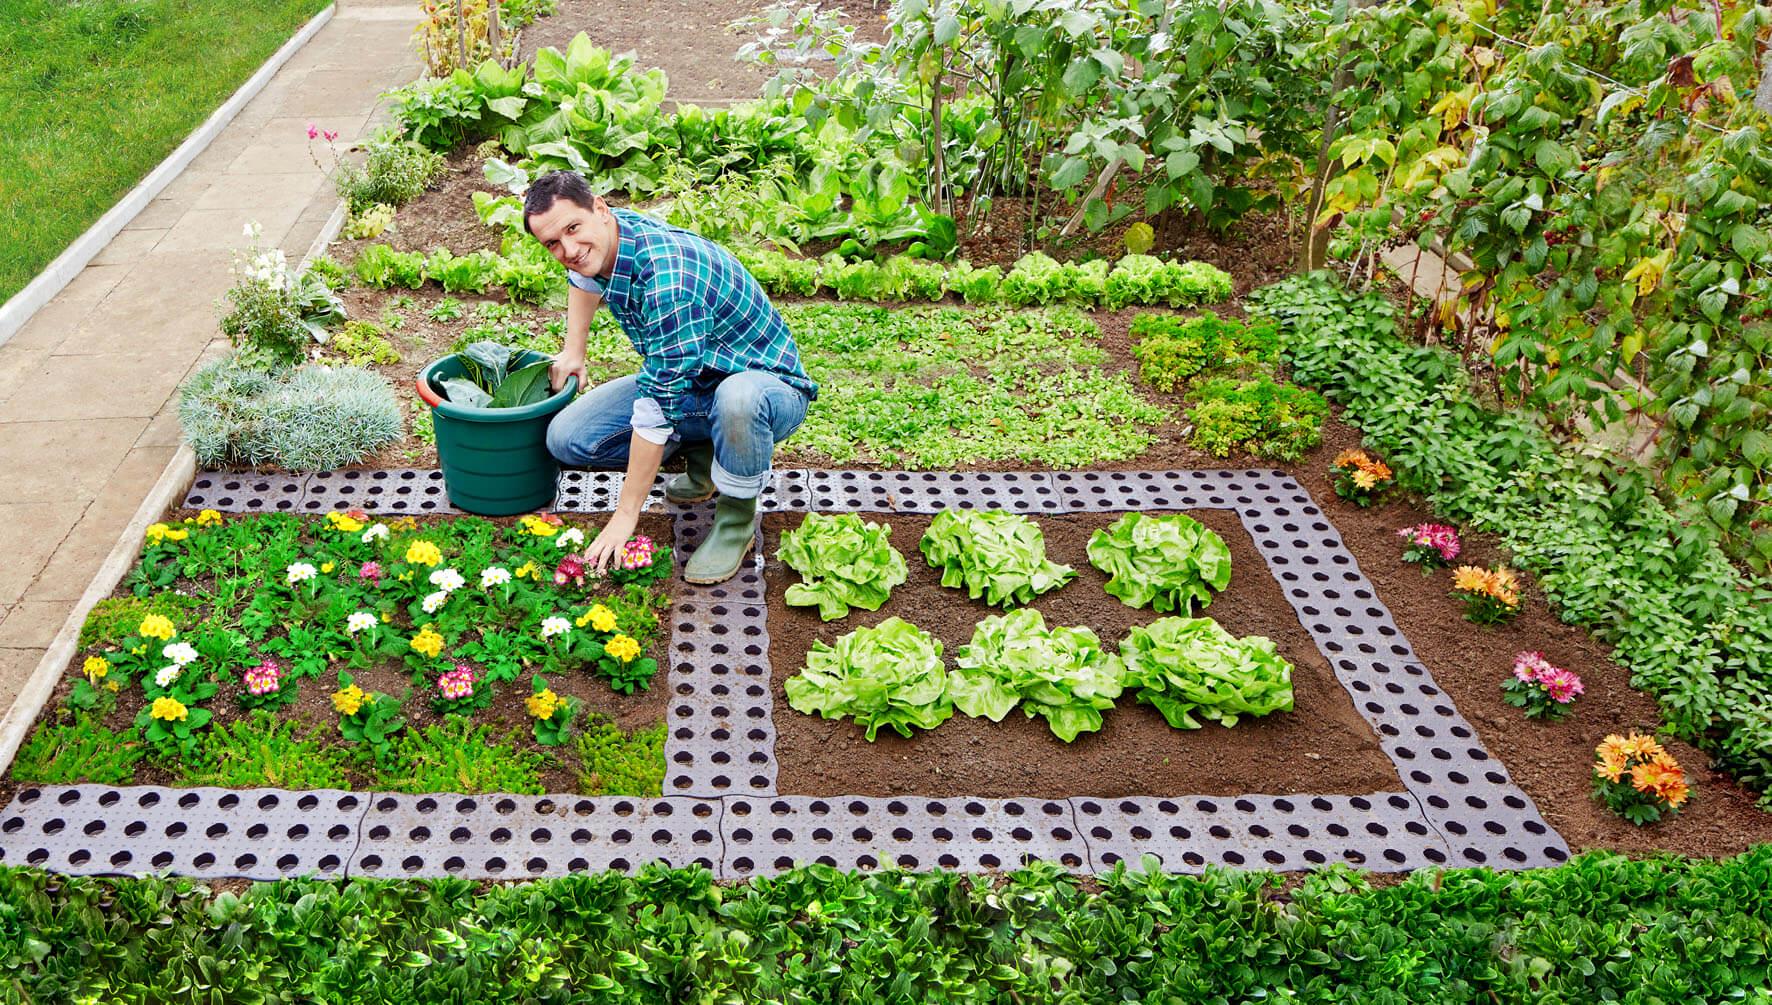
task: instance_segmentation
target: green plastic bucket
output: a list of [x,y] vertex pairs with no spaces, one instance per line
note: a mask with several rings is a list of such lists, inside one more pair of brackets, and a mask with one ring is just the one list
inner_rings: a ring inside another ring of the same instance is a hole
[[[579,386],[576,376],[569,377],[562,389],[543,401],[517,408],[489,408],[466,406],[450,402],[443,393],[441,381],[466,375],[458,355],[452,354],[430,364],[419,375],[416,387],[421,398],[432,407],[436,443],[448,498],[453,505],[466,512],[489,516],[509,516],[547,507],[556,497],[560,466],[546,448],[546,431],[552,417],[573,400]],[[551,358],[528,349],[514,354],[512,369]]]

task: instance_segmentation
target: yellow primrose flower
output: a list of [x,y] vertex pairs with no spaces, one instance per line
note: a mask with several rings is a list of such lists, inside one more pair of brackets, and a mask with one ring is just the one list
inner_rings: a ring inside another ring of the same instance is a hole
[[334,571],[335,565],[333,562],[326,562],[321,565],[320,570],[324,574],[329,574]]
[[327,514],[326,519],[328,525],[331,529],[346,533],[358,533],[365,527],[362,522],[343,512],[334,511]]
[[431,658],[436,658],[439,654],[445,640],[429,626],[425,626],[419,633],[409,641],[413,650]]
[[146,530],[145,535],[148,545],[158,545],[164,540],[170,528],[164,523],[153,523]]
[[332,693],[331,700],[336,711],[343,715],[355,715],[366,702],[367,697],[360,687],[353,684],[347,687]]
[[83,672],[90,682],[95,683],[107,675],[110,663],[105,658],[98,656],[88,656],[83,663]]
[[219,525],[224,521],[218,511],[211,509],[205,509],[201,511],[196,519],[196,524],[201,527]]
[[526,699],[526,704],[529,714],[534,718],[540,720],[551,719],[562,703],[556,694],[550,689],[545,689],[539,692],[534,693]]
[[609,640],[604,647],[606,652],[623,663],[632,662],[642,651],[638,642],[632,638],[623,634],[618,634]]
[[441,563],[442,558],[440,550],[433,542],[418,540],[410,544],[405,554],[405,560],[408,564],[415,565],[435,566]]
[[417,528],[416,520],[410,516],[403,516],[388,522],[389,527],[395,531],[411,531]]
[[523,578],[530,577],[539,579],[539,571],[533,562],[526,562],[523,566],[519,567],[513,574],[516,578]]
[[548,522],[536,516],[530,515],[522,518],[521,523],[525,530],[533,536],[550,537],[556,534],[559,530],[559,526]]
[[167,721],[182,721],[187,719],[188,713],[187,707],[181,702],[167,695],[154,699],[151,709],[151,717]]
[[131,655],[138,655],[136,656],[144,655],[147,651],[147,647],[145,644],[130,650]]
[[164,536],[166,540],[175,541],[182,541],[188,538],[189,534],[188,530],[181,527],[179,528],[172,528],[165,531]]
[[144,637],[158,639],[163,641],[168,640],[175,634],[176,630],[171,622],[167,617],[157,614],[148,614],[143,620],[138,628],[138,634]]
[[598,632],[614,632],[617,627],[617,619],[613,611],[601,603],[592,605],[578,620],[578,626],[582,628],[588,625]]

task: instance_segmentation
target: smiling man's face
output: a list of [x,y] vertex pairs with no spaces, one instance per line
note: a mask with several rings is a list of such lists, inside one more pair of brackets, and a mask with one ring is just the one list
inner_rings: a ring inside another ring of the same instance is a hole
[[612,213],[602,197],[595,197],[593,209],[587,209],[566,198],[556,198],[548,210],[528,217],[530,230],[539,242],[559,261],[569,269],[582,275],[607,279],[612,275],[618,245],[618,228]]

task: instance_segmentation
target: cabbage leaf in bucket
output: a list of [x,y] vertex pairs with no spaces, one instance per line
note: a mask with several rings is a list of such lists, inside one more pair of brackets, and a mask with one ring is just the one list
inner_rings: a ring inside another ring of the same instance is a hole
[[552,360],[543,360],[511,371],[511,366],[516,357],[511,347],[492,341],[480,341],[470,345],[459,354],[465,375],[440,381],[443,391],[452,403],[470,407],[495,408],[520,407],[546,400],[552,393],[549,375]]
[[1275,652],[1274,642],[1262,636],[1235,638],[1212,619],[1167,617],[1146,626],[1134,627],[1119,647],[1125,688],[1136,690],[1138,700],[1155,706],[1172,727],[1186,729],[1202,728],[1197,715],[1233,727],[1241,716],[1259,716],[1293,709],[1292,666]]

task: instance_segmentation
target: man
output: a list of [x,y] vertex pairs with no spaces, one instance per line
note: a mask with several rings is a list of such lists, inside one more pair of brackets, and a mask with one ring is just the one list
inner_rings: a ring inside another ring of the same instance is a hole
[[755,280],[729,251],[699,236],[624,209],[611,209],[576,172],[560,171],[536,179],[525,198],[525,228],[568,269],[569,297],[564,348],[552,367],[551,384],[556,390],[573,374],[583,383],[589,319],[605,302],[643,360],[640,372],[593,388],[567,407],[549,424],[547,449],[566,466],[627,469],[624,485],[612,518],[584,553],[587,564],[603,570],[633,533],[661,462],[674,451],[685,456],[687,471],[666,485],[666,499],[683,504],[719,494],[713,526],[685,565],[685,578],[692,583],[718,583],[736,574],[754,542],[757,496],[770,477],[773,447],[799,427],[818,389],[803,370],[791,332]]

